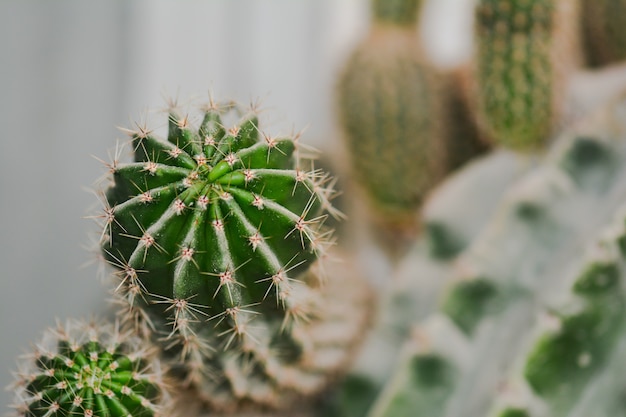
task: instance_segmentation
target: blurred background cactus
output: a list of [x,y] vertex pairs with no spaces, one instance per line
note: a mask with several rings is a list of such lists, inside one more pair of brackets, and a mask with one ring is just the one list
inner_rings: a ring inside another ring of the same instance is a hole
[[578,28],[578,2],[567,0],[542,0],[520,1],[482,0],[477,4],[475,29],[476,49],[474,67],[474,92],[479,122],[490,139],[499,144],[521,151],[541,150],[559,125],[563,104],[563,99],[568,77],[579,60],[580,52]]
[[[220,415],[453,416],[611,416],[623,414],[622,297],[623,212],[624,100],[626,81],[618,32],[621,2],[506,0],[359,0],[335,1],[242,0],[180,5],[164,1],[85,5],[66,0],[54,4],[5,2],[0,5],[5,70],[2,120],[7,138],[19,138],[36,119],[33,140],[3,140],[0,165],[3,191],[1,229],[8,242],[0,258],[10,278],[2,294],[5,365],[8,370],[16,354],[53,317],[122,312],[127,330],[166,351],[161,360],[177,386],[175,413]],[[86,415],[157,414],[160,389],[145,381],[134,386],[111,383],[118,365],[103,359],[88,371],[105,379],[91,399],[73,405],[85,379],[71,361],[84,355],[134,355],[129,351],[86,344],[72,332],[76,349],[50,345],[18,375],[16,404],[19,415],[45,415],[79,411]],[[210,105],[198,113],[174,106],[130,132],[134,162],[126,163],[121,146],[110,157],[111,189],[98,195],[106,210],[97,217],[104,222],[104,257],[116,268],[117,308],[106,308],[106,289],[92,276],[111,272],[101,267],[72,272],[88,258],[79,248],[86,230],[80,219],[93,197],[75,194],[99,173],[89,154],[103,155],[116,135],[113,125],[127,126],[141,108],[161,105],[163,88],[182,96],[209,91],[241,102],[258,101],[273,110],[260,126],[257,112],[231,105]],[[340,179],[341,207],[348,214],[331,254],[344,262],[327,266],[328,280],[321,280],[317,260],[328,235],[321,223],[331,194],[317,169],[320,165]],[[321,149],[321,161],[298,164],[303,142]],[[310,124],[294,143],[294,133],[265,136],[263,132],[289,132]],[[196,247],[201,240],[214,243],[212,251]],[[15,315],[31,299],[32,313]],[[129,389],[147,399],[129,398]],[[55,373],[66,366],[75,374]]]
[[[433,205],[449,202],[455,193],[457,202],[465,200],[468,188],[462,183],[474,179],[474,191],[490,199],[489,193],[501,195],[496,207],[481,206],[492,211],[489,221],[458,209],[455,217],[484,226],[453,262],[431,257],[426,236],[411,252],[383,304],[384,308],[370,336],[372,350],[366,348],[338,398],[339,415],[395,416],[400,415],[509,416],[516,409],[532,416],[623,415],[622,396],[625,382],[620,375],[622,357],[624,300],[621,259],[624,230],[624,157],[626,150],[626,95],[621,96],[560,136],[544,160],[505,186],[492,183],[489,192],[479,187],[487,183],[483,176],[500,174],[510,178],[510,167],[494,163],[504,157],[497,152],[474,163],[445,183],[441,194],[435,194]],[[438,213],[438,222],[446,224],[445,213]],[[358,395],[358,386],[370,395]]]
[[[424,2],[416,0],[372,1],[372,22],[369,34],[351,54],[339,79],[337,89],[338,114],[346,144],[347,154],[352,166],[351,174],[362,188],[371,207],[366,223],[373,223],[376,238],[396,256],[410,243],[420,229],[418,211],[430,192],[446,174],[483,150],[472,132],[457,129],[462,124],[452,121],[452,117],[464,118],[466,108],[457,92],[456,78],[438,71],[427,57],[417,31]],[[456,127],[450,129],[448,122]],[[455,134],[464,136],[461,140]]]
[[428,192],[442,178],[445,162],[441,123],[441,100],[434,73],[425,60],[416,36],[416,26],[421,0],[392,1],[373,1],[373,24],[368,37],[352,54],[338,84],[338,111],[346,133],[347,153],[352,161],[353,173],[364,189],[375,208],[371,219],[392,230],[395,240],[404,228],[409,235],[416,226],[416,211]]

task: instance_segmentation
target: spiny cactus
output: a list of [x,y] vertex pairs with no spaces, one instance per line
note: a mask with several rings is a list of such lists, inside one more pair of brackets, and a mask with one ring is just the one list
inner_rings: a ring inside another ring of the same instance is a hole
[[[404,415],[438,417],[523,416],[612,416],[624,414],[623,389],[626,384],[623,351],[626,341],[623,320],[626,303],[624,266],[626,226],[626,96],[621,97],[560,138],[544,160],[510,188],[491,221],[454,262],[441,264],[439,269],[420,261],[404,279],[406,287],[399,285],[390,300],[406,299],[400,313],[386,322],[389,327],[403,329],[409,338],[395,372],[367,415],[371,417]],[[424,291],[429,299],[440,298],[439,311],[428,314],[427,307],[416,306],[418,301],[425,301]],[[380,386],[375,377],[360,380],[361,386]],[[417,325],[408,326],[406,315],[412,309]],[[446,288],[434,285],[432,281],[447,282]]]
[[[340,118],[342,123],[355,177],[365,190],[374,206],[375,219],[393,230],[414,229],[416,225],[417,209],[440,178],[446,165],[445,152],[440,123],[441,98],[437,90],[437,80],[421,55],[416,32],[417,9],[422,3],[415,0],[391,1],[374,1],[374,24],[368,38],[353,52],[340,78],[338,86],[338,99]],[[411,14],[405,14],[405,10],[411,10]]]
[[616,62],[621,61],[626,59],[626,36],[623,29],[626,24],[626,1],[622,0],[582,0],[582,11],[581,16],[583,33],[588,61],[593,66],[601,66]]
[[476,21],[475,85],[474,90],[479,122],[488,137],[497,143],[521,151],[540,150],[557,127],[568,73],[578,60],[576,31],[571,27],[575,25],[576,7],[575,2],[568,0],[481,0],[477,6]]
[[[245,112],[233,104],[219,105],[211,101],[204,109],[200,127],[193,129],[190,118],[170,109],[167,141],[160,140],[145,128],[131,133],[135,163],[111,165],[113,184],[105,193],[103,254],[118,270],[117,294],[134,320],[154,329],[161,344],[183,366],[175,367],[214,408],[238,408],[250,402],[273,406],[288,405],[292,395],[311,394],[323,388],[330,375],[345,365],[364,319],[363,298],[365,287],[349,273],[333,278],[324,286],[321,267],[313,262],[322,257],[333,243],[332,232],[322,226],[328,213],[336,214],[329,201],[333,197],[332,180],[319,170],[303,171],[299,155],[303,150],[296,137],[272,137],[260,132],[255,109]],[[241,116],[232,127],[226,127],[223,119]]]
[[64,324],[46,331],[43,340],[37,345],[34,354],[28,355],[17,374],[16,391],[16,408],[18,416],[37,417],[49,416],[66,417],[74,416],[95,417],[146,417],[169,416],[166,387],[161,375],[161,371],[152,351],[139,338],[119,331],[119,325],[69,320]]

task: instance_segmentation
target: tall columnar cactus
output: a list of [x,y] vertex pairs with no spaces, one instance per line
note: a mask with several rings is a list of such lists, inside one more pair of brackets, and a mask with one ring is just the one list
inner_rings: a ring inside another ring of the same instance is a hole
[[355,177],[364,188],[375,208],[375,216],[382,224],[391,225],[395,228],[415,227],[417,209],[424,200],[426,195],[439,180],[446,165],[444,147],[440,123],[441,100],[432,71],[421,56],[416,30],[417,11],[422,2],[415,0],[396,0],[392,1],[377,1],[373,3],[374,20],[371,32],[352,54],[338,83],[338,101],[340,117]]
[[[104,233],[102,246],[106,259],[118,269],[117,293],[134,321],[146,323],[170,355],[182,361],[179,370],[215,408],[237,407],[250,401],[276,407],[288,403],[291,394],[310,394],[322,388],[331,374],[343,366],[349,356],[349,347],[357,337],[364,315],[360,305],[365,287],[350,275],[334,277],[324,286],[322,268],[312,267],[333,243],[331,233],[322,226],[326,216],[334,211],[329,201],[333,194],[331,178],[319,171],[303,171],[299,155],[303,148],[294,137],[271,137],[260,131],[256,111],[243,112],[233,104],[222,106],[211,102],[205,109],[198,129],[192,127],[190,117],[170,109],[167,141],[158,139],[144,128],[131,132],[135,163],[111,165],[113,183],[105,194]],[[224,125],[224,119],[240,116],[231,127]]]
[[99,323],[89,323],[71,320],[57,328],[46,331],[43,340],[37,345],[34,354],[28,356],[17,373],[16,390],[16,408],[18,416],[37,417],[49,416],[64,417],[76,416],[95,417],[152,417],[172,415],[169,406],[166,387],[153,351],[146,347],[144,342],[135,336],[120,332],[118,325]]
[[474,69],[476,103],[479,122],[487,135],[495,142],[519,151],[532,151],[541,149],[558,125],[568,72],[576,61],[577,35],[573,27],[576,22],[576,2],[568,0],[480,0],[476,14],[476,47]]
[[581,16],[583,33],[586,50],[587,58],[590,64],[594,66],[601,66],[616,62],[626,60],[626,35],[623,29],[626,24],[626,1],[622,0],[582,0],[582,11]]
[[[623,317],[626,307],[626,249],[626,97],[622,97],[560,137],[545,159],[509,188],[492,219],[454,262],[435,263],[416,260],[390,298],[396,314],[387,314],[385,334],[392,335],[400,330],[408,339],[394,373],[373,406],[359,414],[372,417],[406,415],[436,417],[526,416],[541,417],[623,416],[626,409],[623,399],[626,334]],[[357,397],[349,395],[354,386],[367,387],[380,386],[380,372],[361,360],[360,379],[349,379],[343,397],[345,410],[358,405]],[[438,311],[430,312],[422,304],[436,298],[440,299]],[[407,313],[417,321],[411,326]]]

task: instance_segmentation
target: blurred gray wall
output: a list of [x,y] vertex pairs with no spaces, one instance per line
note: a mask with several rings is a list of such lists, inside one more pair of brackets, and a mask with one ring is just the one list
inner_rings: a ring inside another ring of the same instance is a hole
[[[106,286],[97,279],[96,255],[86,249],[98,236],[93,221],[85,218],[98,199],[89,191],[106,170],[92,155],[105,158],[117,138],[125,139],[115,126],[129,127],[148,109],[165,107],[164,97],[205,99],[210,89],[217,98],[245,101],[259,98],[267,112],[273,132],[309,127],[304,137],[308,143],[327,149],[338,139],[332,109],[333,82],[347,52],[367,29],[368,0],[244,0],[168,1],[0,0],[0,386],[9,385],[17,356],[38,340],[43,329],[66,317],[85,317],[103,312]],[[467,48],[467,38],[454,35],[468,24],[464,18],[472,0],[431,0],[423,28],[429,35],[429,50],[442,65],[453,65]],[[12,395],[3,391],[0,395],[0,415],[7,411]]]

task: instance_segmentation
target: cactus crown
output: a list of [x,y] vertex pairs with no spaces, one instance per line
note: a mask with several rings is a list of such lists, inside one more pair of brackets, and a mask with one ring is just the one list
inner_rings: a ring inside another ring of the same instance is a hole
[[59,325],[56,330],[48,330],[33,357],[29,357],[28,363],[19,371],[16,394],[18,415],[35,417],[53,415],[59,417],[73,416],[148,417],[157,416],[162,409],[159,405],[163,392],[157,368],[151,363],[149,351],[142,349],[138,339],[118,331],[118,326],[89,324],[77,321],[69,321],[63,326]]
[[421,5],[421,0],[373,0],[373,12],[374,20],[379,23],[386,23],[401,26],[413,26],[416,24],[418,17],[418,10]]

